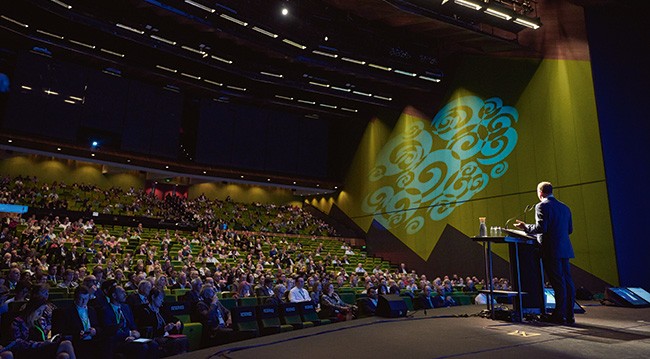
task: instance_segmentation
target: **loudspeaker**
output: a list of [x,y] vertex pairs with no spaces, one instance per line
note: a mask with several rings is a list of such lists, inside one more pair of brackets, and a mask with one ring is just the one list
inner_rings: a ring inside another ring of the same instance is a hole
[[[554,291],[552,288],[544,288],[545,298],[545,313],[552,313],[555,308],[555,303],[556,305]],[[574,305],[573,309],[574,313],[578,313],[582,314],[585,313],[585,309],[576,301],[574,301]]]
[[377,307],[375,313],[377,316],[393,318],[398,317],[405,317],[407,314],[407,307],[406,303],[400,296],[393,294],[385,294],[383,295],[379,295]]
[[611,287],[605,289],[605,299],[619,306],[634,307],[650,307],[650,294],[642,288],[632,287]]

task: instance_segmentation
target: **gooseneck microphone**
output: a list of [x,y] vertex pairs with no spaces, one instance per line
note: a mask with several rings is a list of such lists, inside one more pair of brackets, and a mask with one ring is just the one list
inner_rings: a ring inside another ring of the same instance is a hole
[[504,228],[508,228],[508,226],[510,223],[512,221],[524,215],[528,212],[535,208],[535,204],[531,204],[526,206],[523,212],[507,220],[505,224]]

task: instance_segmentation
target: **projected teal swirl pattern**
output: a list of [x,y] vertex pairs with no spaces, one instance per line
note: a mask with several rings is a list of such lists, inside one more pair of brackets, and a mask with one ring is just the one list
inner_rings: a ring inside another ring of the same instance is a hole
[[[430,125],[422,121],[410,121],[407,129],[391,138],[379,153],[374,167],[368,175],[370,182],[376,182],[379,188],[367,195],[362,205],[363,212],[375,215],[375,219],[388,229],[403,227],[408,234],[414,234],[421,230],[427,220],[440,221],[468,200],[487,187],[490,180],[501,177],[508,169],[508,164],[505,160],[516,146],[518,135],[513,125],[518,119],[518,112],[514,107],[504,106],[501,99],[496,97],[485,100],[474,96],[466,96],[450,102],[436,114]],[[415,209],[424,209],[424,215]]]

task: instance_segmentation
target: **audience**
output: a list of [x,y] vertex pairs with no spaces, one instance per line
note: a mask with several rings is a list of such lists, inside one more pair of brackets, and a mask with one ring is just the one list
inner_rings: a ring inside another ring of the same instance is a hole
[[[231,332],[228,310],[220,302],[216,293],[230,293],[235,299],[251,296],[268,297],[267,302],[277,305],[287,302],[313,301],[322,316],[347,320],[355,317],[357,308],[342,301],[336,292],[349,288],[368,296],[358,302],[361,315],[372,315],[377,305],[377,294],[418,295],[426,292],[441,293],[433,298],[435,307],[455,305],[452,295],[461,291],[473,294],[483,282],[472,276],[464,280],[456,275],[431,280],[408,270],[403,262],[397,270],[366,261],[363,251],[357,253],[346,243],[314,237],[297,241],[283,234],[333,235],[334,230],[297,207],[255,204],[247,205],[226,200],[208,200],[204,195],[191,200],[170,196],[161,199],[133,190],[124,193],[117,189],[101,190],[93,186],[55,183],[40,186],[35,178],[10,180],[0,178],[0,195],[13,199],[9,202],[30,204],[43,208],[81,207],[92,210],[104,205],[99,212],[135,215],[145,213],[185,224],[199,223],[197,230],[158,230],[145,228],[142,224],[116,232],[89,219],[72,221],[65,217],[13,217],[13,227],[4,224],[0,233],[0,266],[7,274],[0,279],[9,290],[0,304],[48,299],[46,283],[62,290],[57,293],[75,293],[75,302],[61,325],[82,354],[90,342],[102,347],[100,337],[109,337],[116,352],[152,356],[167,355],[180,349],[168,347],[164,329],[178,321],[166,317],[165,296],[171,290],[190,289],[177,299],[187,301],[193,310],[192,319],[203,323],[212,345],[237,339]],[[141,335],[138,327],[147,317],[153,330],[153,342],[143,344],[145,350],[137,350],[130,343]],[[46,190],[59,195],[57,202],[37,200]],[[494,278],[495,288],[509,288],[508,280]],[[114,323],[105,315],[112,312]],[[158,322],[158,314],[167,319]],[[64,349],[68,356],[75,351]],[[95,199],[90,199],[86,193],[92,193]],[[28,295],[33,283],[34,293]]]

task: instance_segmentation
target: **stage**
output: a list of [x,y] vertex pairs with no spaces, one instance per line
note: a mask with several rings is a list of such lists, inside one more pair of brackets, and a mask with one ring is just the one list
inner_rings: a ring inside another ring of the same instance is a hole
[[247,340],[184,354],[175,358],[249,358],[253,359],[298,357],[311,358],[457,358],[578,358],[650,358],[650,308],[631,308],[604,306],[598,302],[580,301],[587,313],[576,315],[576,324],[572,326],[561,326],[537,322],[513,323],[479,316],[486,306],[470,305],[424,311],[409,312],[410,317],[396,319],[376,317],[366,318]]

